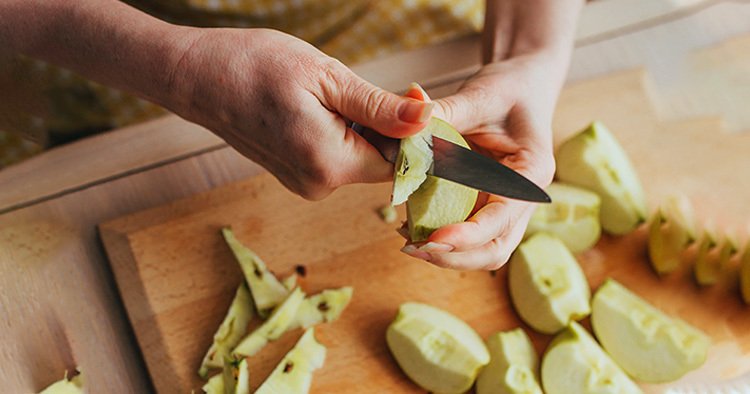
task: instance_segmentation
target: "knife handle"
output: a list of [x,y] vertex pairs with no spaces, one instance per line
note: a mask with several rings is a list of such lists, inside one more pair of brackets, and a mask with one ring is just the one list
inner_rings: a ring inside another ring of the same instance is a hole
[[399,150],[400,140],[382,135],[376,131],[356,123],[352,122],[350,128],[362,137],[377,149],[385,160],[391,163],[395,163]]

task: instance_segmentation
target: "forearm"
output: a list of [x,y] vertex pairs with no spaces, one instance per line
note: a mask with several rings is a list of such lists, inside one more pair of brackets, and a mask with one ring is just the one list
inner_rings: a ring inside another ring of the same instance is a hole
[[182,33],[187,29],[168,24],[115,0],[6,0],[0,3],[0,50],[20,53],[71,69],[93,80],[134,93],[161,104],[169,94],[171,74],[181,55],[190,44],[190,36]]

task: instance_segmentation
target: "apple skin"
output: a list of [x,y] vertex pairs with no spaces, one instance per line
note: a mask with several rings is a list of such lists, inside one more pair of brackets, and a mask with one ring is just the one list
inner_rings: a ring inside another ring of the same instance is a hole
[[486,342],[491,358],[490,362],[479,374],[476,384],[476,394],[542,394],[537,373],[539,365],[538,357],[527,334],[520,327],[509,331],[498,332],[490,336]]
[[636,172],[626,153],[611,133],[601,122],[595,122],[563,143],[556,151],[557,176],[560,181],[581,187],[597,193],[601,198],[601,225],[606,232],[615,235],[621,235],[629,233],[646,220],[648,210],[644,191]]
[[579,320],[590,314],[590,287],[576,259],[559,239],[546,233],[537,233],[521,244],[514,253],[510,261],[508,278],[511,300],[519,316],[536,331],[545,334],[554,334],[567,326],[572,321]]
[[652,216],[649,223],[648,247],[649,259],[654,270],[661,276],[672,272],[682,264],[682,254],[696,239],[697,228],[692,207],[689,200],[683,196],[671,196],[662,205]]

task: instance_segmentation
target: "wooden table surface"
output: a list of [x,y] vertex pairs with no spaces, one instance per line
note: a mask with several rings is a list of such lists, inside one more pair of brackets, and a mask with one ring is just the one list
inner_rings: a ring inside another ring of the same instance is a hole
[[[141,393],[153,391],[95,229],[98,224],[125,214],[152,207],[260,173],[262,169],[237,154],[209,132],[171,115],[139,126],[121,129],[47,152],[35,158],[0,172],[0,375],[4,393],[35,392],[61,377],[64,370],[80,364],[88,373],[88,384],[92,392]],[[583,14],[569,78],[572,82],[635,67],[647,67],[653,80],[655,104],[665,119],[692,115],[696,108],[709,108],[701,94],[674,94],[675,80],[690,92],[703,92],[686,71],[676,76],[674,70],[685,64],[688,54],[710,46],[739,39],[750,32],[750,3],[741,1],[658,0],[603,0],[588,4]],[[416,80],[426,85],[434,96],[448,94],[478,66],[478,38],[470,37],[447,44],[395,55],[353,67],[357,73],[379,85],[395,91]],[[732,129],[749,130],[746,118],[733,117]],[[734,76],[746,82],[750,72]],[[700,112],[701,116],[730,114]]]

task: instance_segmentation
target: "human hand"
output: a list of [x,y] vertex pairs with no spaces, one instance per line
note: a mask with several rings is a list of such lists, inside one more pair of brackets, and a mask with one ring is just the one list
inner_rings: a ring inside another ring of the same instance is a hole
[[[541,187],[545,187],[553,180],[554,165],[551,123],[555,103],[560,90],[561,78],[550,78],[550,67],[558,67],[554,59],[541,52],[516,57],[486,65],[463,85],[456,94],[436,101],[434,116],[442,118],[453,124],[461,132],[474,150],[494,158],[525,176]],[[424,259],[438,266],[459,269],[497,269],[505,263],[522,238],[536,204],[480,193],[474,212],[467,221],[442,227],[434,232],[423,246],[407,245],[401,250],[415,257]]]
[[241,153],[266,168],[290,190],[308,199],[321,199],[342,184],[385,181],[392,178],[393,169],[367,141],[348,127],[345,121],[350,120],[369,127],[387,136],[401,138],[416,133],[424,127],[431,114],[433,104],[397,96],[376,87],[360,78],[338,61],[325,55],[307,43],[280,32],[262,29],[193,29],[191,42],[172,74],[173,93],[164,104],[176,113],[213,131]]

